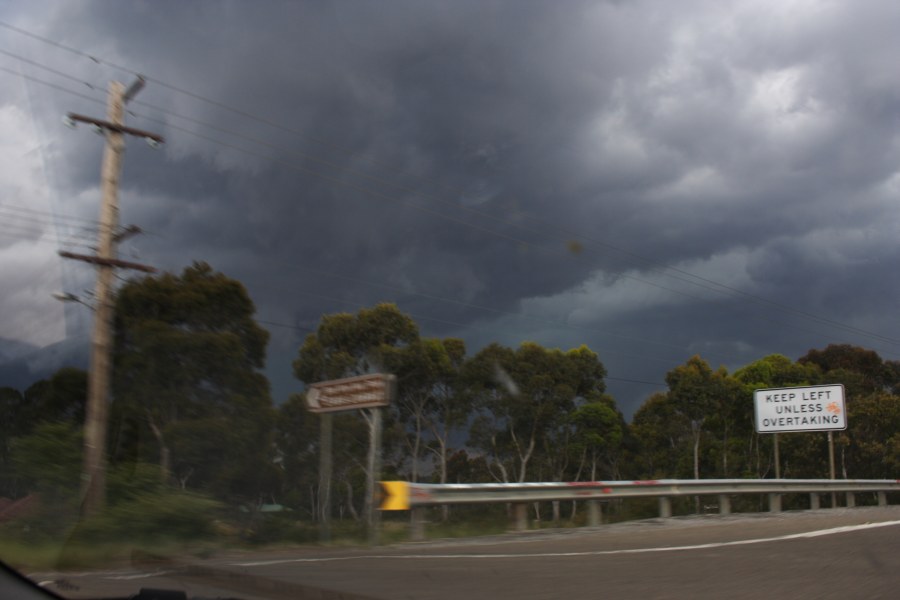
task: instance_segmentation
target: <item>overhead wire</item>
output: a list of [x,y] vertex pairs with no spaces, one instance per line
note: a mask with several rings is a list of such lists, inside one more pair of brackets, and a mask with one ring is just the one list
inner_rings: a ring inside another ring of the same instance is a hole
[[102,90],[102,87],[97,86],[78,77],[43,64],[39,62],[1,48],[0,49],[0,55],[6,56],[14,59],[18,61],[35,67],[65,79],[85,86],[92,90]]
[[[7,227],[6,236],[13,237],[8,228],[13,227],[26,236],[42,237],[49,232],[59,246],[74,247],[89,247],[96,243],[96,233],[99,229],[97,221],[85,218],[65,215],[56,215],[51,212],[10,204],[0,204],[0,227]],[[55,228],[59,225],[71,229],[66,233],[59,233]]]
[[98,220],[85,217],[58,214],[51,211],[45,211],[15,204],[0,203],[0,209],[9,212],[14,212],[25,213],[29,215],[36,215],[41,216],[53,221],[84,223],[97,227],[100,223]]

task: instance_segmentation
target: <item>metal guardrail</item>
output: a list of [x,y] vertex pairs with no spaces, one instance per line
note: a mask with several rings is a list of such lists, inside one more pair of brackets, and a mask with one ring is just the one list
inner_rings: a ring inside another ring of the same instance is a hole
[[689,496],[717,496],[719,514],[731,514],[731,496],[747,494],[768,494],[769,511],[776,512],[781,510],[781,497],[785,494],[805,493],[810,495],[810,507],[817,510],[820,506],[820,494],[846,494],[846,506],[855,506],[855,493],[876,493],[879,506],[887,505],[887,492],[900,492],[900,480],[760,479],[724,479],[684,480],[664,479],[660,480],[626,481],[534,483],[442,484],[432,484],[397,482],[382,482],[386,497],[381,505],[384,510],[413,510],[413,538],[424,537],[423,525],[417,525],[421,520],[421,507],[461,504],[500,503],[513,504],[517,530],[527,529],[526,505],[537,502],[558,501],[587,501],[590,525],[599,525],[599,502],[612,499],[650,497],[658,497],[660,518],[672,516],[671,498]]

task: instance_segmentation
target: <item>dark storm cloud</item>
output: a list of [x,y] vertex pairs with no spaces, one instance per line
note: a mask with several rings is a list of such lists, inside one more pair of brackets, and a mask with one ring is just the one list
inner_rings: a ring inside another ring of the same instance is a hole
[[[398,301],[430,334],[462,334],[474,347],[495,339],[513,345],[526,338],[563,346],[591,344],[621,378],[661,381],[665,371],[696,352],[733,367],[775,351],[794,356],[836,340],[860,343],[895,358],[898,346],[740,295],[735,289],[853,326],[900,337],[892,320],[898,224],[894,202],[898,191],[900,79],[892,65],[900,49],[900,9],[889,3],[741,2],[676,2],[89,3],[56,5],[39,19],[41,34],[147,75],[151,80],[132,107],[131,122],[170,138],[162,155],[131,143],[125,169],[122,217],[154,233],[129,244],[145,260],[174,271],[199,258],[246,283],[266,320],[313,327],[323,311],[350,310],[381,300]],[[80,134],[59,136],[59,153],[67,163],[62,185],[74,195],[96,187],[100,145]],[[132,75],[20,39],[22,51],[95,82]],[[270,375],[284,378],[302,332],[276,329]],[[621,384],[614,390],[629,413],[648,390]],[[175,91],[162,82],[257,116],[256,120]],[[240,138],[174,117],[173,113],[236,132]],[[72,99],[78,110],[99,114],[103,108]],[[180,127],[224,142],[226,146],[188,135]],[[663,264],[704,277],[665,270]]]
[[[599,56],[593,36],[567,37],[575,16],[560,16],[540,5],[484,10],[474,4],[453,10],[411,2],[386,11],[363,6],[314,10],[282,6],[284,15],[268,15],[254,28],[257,13],[245,5],[230,5],[224,15],[190,6],[184,16],[169,10],[159,27],[147,26],[154,14],[123,8],[90,26],[91,31],[130,31],[127,41],[117,43],[121,63],[171,63],[177,55],[181,69],[165,79],[236,106],[253,106],[254,113],[338,146],[351,148],[350,156],[256,124],[249,132],[312,157],[341,164],[336,168],[300,158],[297,164],[327,177],[344,176],[351,167],[400,184],[399,188],[367,180],[360,182],[372,194],[338,186],[302,172],[274,175],[264,160],[187,139],[186,143],[223,169],[193,170],[194,178],[231,177],[229,198],[218,199],[221,219],[233,224],[235,210],[255,226],[232,238],[233,245],[261,251],[273,244],[325,261],[332,252],[339,264],[366,256],[368,263],[428,274],[436,269],[431,255],[446,248],[484,266],[478,286],[505,305],[534,290],[549,290],[577,282],[589,264],[583,261],[571,272],[551,268],[565,244],[556,236],[549,254],[540,221],[522,230],[454,208],[462,202],[505,219],[515,218],[515,211],[555,211],[573,200],[559,194],[559,187],[572,186],[572,175],[558,172],[561,166],[551,148],[570,143],[607,91],[616,62]],[[218,109],[200,106],[203,120],[232,128],[238,119]],[[179,23],[207,22],[194,40],[170,33]],[[229,173],[247,166],[255,176],[242,181]],[[455,290],[452,271],[445,286],[436,290],[440,295]],[[396,200],[426,208],[397,207]]]

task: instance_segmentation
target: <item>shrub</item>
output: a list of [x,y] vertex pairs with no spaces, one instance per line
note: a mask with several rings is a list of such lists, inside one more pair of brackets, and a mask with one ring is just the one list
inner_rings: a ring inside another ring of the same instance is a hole
[[111,506],[102,514],[78,525],[72,537],[79,541],[92,542],[113,542],[127,540],[152,541],[163,540],[196,541],[212,537],[215,532],[214,521],[221,507],[219,503],[207,497],[191,493],[166,491],[158,493],[145,493],[134,495]]

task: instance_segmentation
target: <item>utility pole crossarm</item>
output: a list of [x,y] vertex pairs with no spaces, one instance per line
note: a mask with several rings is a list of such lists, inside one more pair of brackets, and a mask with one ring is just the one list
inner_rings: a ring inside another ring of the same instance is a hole
[[151,132],[127,126],[120,123],[115,123],[75,113],[68,113],[67,117],[75,122],[81,122],[114,132],[152,140],[161,144],[165,142],[164,136]]
[[96,256],[78,254],[66,251],[58,251],[59,256],[82,261],[102,266],[121,268],[136,270],[148,273],[156,273],[157,269],[151,266],[141,264],[114,258],[103,258]]

